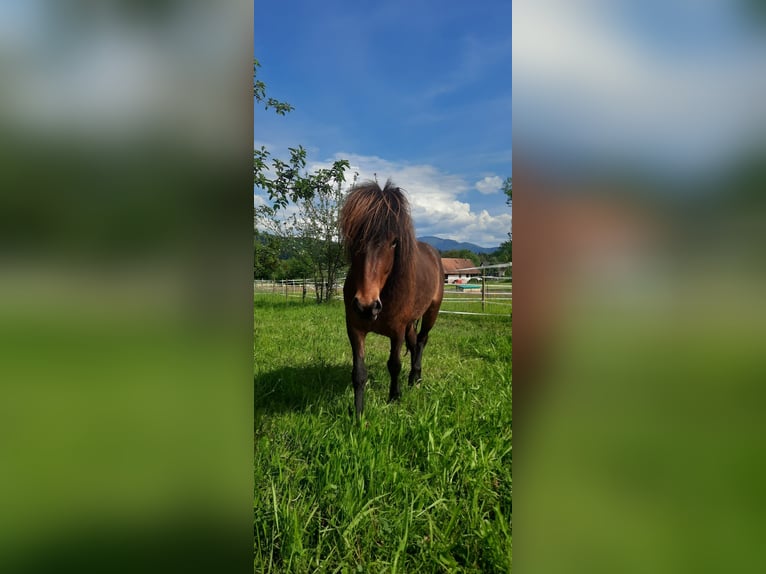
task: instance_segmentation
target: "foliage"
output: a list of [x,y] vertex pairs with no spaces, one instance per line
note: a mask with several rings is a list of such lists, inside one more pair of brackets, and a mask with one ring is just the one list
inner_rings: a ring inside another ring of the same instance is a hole
[[[272,205],[260,205],[255,208],[255,224],[266,228],[283,241],[297,240],[296,263],[305,273],[310,269],[310,274],[318,288],[318,302],[327,301],[334,295],[336,276],[344,262],[338,230],[338,216],[343,195],[342,188],[349,165],[348,160],[336,160],[330,168],[321,168],[311,173],[306,172],[306,151],[300,147],[290,148],[291,158],[289,163],[276,158],[272,159],[271,177],[267,176],[266,163],[269,153],[263,148],[254,151],[254,184],[268,193]],[[297,207],[297,212],[287,217],[283,216],[285,209],[291,204]]]
[[256,229],[254,232],[254,257],[253,262],[254,278],[258,279],[275,278],[275,272],[279,264],[279,253],[280,247],[278,242],[274,236],[269,234],[260,232]]
[[507,177],[503,183],[502,188],[503,192],[505,193],[507,197],[506,202],[508,206],[512,206],[512,177]]
[[281,260],[276,275],[277,279],[292,279],[305,278],[303,279],[313,278],[314,269],[311,261],[307,260],[305,256],[295,256]]
[[[289,148],[290,157],[288,162],[274,156],[262,145],[253,151],[253,173],[254,187],[268,194],[269,203],[256,206],[254,210],[254,227],[269,231],[274,241],[283,242],[298,238],[299,244],[295,258],[290,265],[289,272],[300,272],[302,276],[311,275],[317,285],[318,301],[328,301],[333,297],[337,274],[344,261],[339,239],[337,222],[342,196],[342,187],[349,164],[348,160],[336,160],[330,168],[320,168],[311,173],[306,170],[306,150],[301,146]],[[280,267],[273,259],[268,243],[255,244],[254,277],[276,277]],[[260,63],[254,59],[254,99],[264,104],[266,109],[272,108],[281,116],[293,110],[292,106],[266,96],[266,85],[255,77]],[[290,216],[284,215],[290,205],[298,209]]]
[[312,266],[317,302],[326,302],[331,300],[335,293],[338,271],[344,264],[345,260],[339,233],[339,216],[343,198],[342,186],[345,181],[345,171],[348,167],[348,160],[339,160],[329,169],[320,169],[313,173],[305,176],[306,185],[312,190],[311,196],[299,201],[299,213],[292,218],[291,230],[294,236],[300,238],[301,254]]
[[283,115],[294,110],[293,106],[287,103],[279,101],[271,97],[266,97],[266,87],[264,82],[257,79],[257,69],[262,66],[257,59],[253,59],[253,94],[255,101],[264,104],[264,109],[273,109],[278,115]]
[[[294,259],[292,271],[303,271],[298,277],[311,277],[315,283],[318,303],[329,301],[334,295],[338,272],[345,262],[339,236],[338,219],[343,197],[343,185],[345,181],[345,172],[349,165],[348,160],[336,160],[330,168],[321,168],[311,173],[305,173],[305,151],[300,148],[291,150],[293,157],[291,165],[277,159],[273,162],[275,176],[264,183],[274,204],[258,206],[255,211],[256,224],[270,231],[272,237],[278,238],[283,244],[291,244]],[[283,216],[284,209],[291,203],[298,209],[291,216]]]
[[282,237],[270,233],[262,232],[256,229],[254,245],[254,279],[268,279],[275,280],[305,278],[313,278],[313,266],[306,258],[303,252],[302,247],[298,238],[286,236]]
[[500,246],[492,255],[495,263],[503,263],[512,262],[512,240],[508,239],[500,245]]
[[270,153],[263,145],[258,149],[254,149],[253,173],[255,186],[268,194],[271,205],[259,206],[255,214],[267,217],[273,217],[281,210],[292,204],[312,197],[313,191],[310,181],[304,176],[306,164],[306,151],[302,146],[288,148],[290,153],[290,160],[286,162],[278,158],[272,158],[269,166]]
[[[508,233],[509,239],[501,245],[498,251],[506,260],[508,262],[512,261],[512,229]],[[507,197],[506,202],[509,207],[512,207],[512,176],[505,179],[503,186],[503,191]]]
[[[405,389],[401,402],[388,405],[387,338],[368,335],[366,353],[370,379],[365,414],[360,426],[348,414],[353,400],[350,382],[351,354],[344,327],[343,306],[336,303],[319,306],[265,302],[259,295],[255,303],[254,340],[255,389],[254,486],[254,572],[410,572],[463,571],[510,572],[512,555],[512,451],[511,324],[508,317],[439,316],[423,357],[423,384]],[[405,357],[402,378],[406,378],[408,363]]]

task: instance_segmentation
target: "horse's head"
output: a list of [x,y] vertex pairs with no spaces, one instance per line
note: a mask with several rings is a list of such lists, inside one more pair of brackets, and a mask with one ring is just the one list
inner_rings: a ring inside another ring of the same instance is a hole
[[354,275],[354,282],[356,289],[353,300],[354,308],[362,314],[376,319],[382,308],[380,295],[394,267],[398,238],[391,234],[384,242],[369,247],[366,251],[357,253],[353,256],[351,268]]
[[395,282],[411,275],[411,269],[416,241],[407,200],[401,189],[388,181],[383,189],[375,182],[366,182],[353,187],[346,199],[340,217],[340,226],[348,258],[351,264],[345,297],[347,304],[363,315],[375,319],[382,310],[381,294],[387,282],[391,287]]

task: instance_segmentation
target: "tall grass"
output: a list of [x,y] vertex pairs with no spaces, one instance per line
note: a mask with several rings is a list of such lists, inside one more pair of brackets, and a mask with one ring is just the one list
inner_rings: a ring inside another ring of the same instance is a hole
[[508,317],[439,316],[423,357],[423,383],[406,389],[409,356],[403,358],[403,397],[399,403],[388,404],[388,339],[371,334],[367,340],[368,384],[364,419],[358,426],[350,415],[352,394],[350,382],[351,354],[345,331],[342,304],[317,305],[255,299],[254,571],[259,572],[398,572],[511,571],[512,498],[511,325]]

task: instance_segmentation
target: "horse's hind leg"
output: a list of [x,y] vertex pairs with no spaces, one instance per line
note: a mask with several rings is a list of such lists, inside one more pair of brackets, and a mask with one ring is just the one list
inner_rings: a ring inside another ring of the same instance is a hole
[[438,318],[439,305],[434,302],[426,311],[422,319],[420,332],[419,332],[412,352],[411,367],[408,382],[410,386],[421,380],[422,360],[422,354],[425,346],[428,340],[428,334],[435,323],[437,316]]
[[407,349],[410,354],[411,366],[408,382],[409,386],[413,386],[413,373],[415,368],[415,364],[417,351],[417,333],[416,328],[412,322],[407,327],[405,334],[405,341]]
[[401,363],[400,354],[403,341],[400,336],[391,338],[390,355],[387,364],[391,379],[389,397],[389,401],[397,400],[401,395],[399,384],[399,376],[401,369]]
[[417,341],[417,328],[416,323],[411,323],[407,325],[405,332],[405,342],[408,353],[414,354]]

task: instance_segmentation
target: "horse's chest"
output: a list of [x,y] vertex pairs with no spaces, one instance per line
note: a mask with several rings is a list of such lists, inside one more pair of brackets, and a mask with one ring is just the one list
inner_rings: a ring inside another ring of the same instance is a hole
[[400,330],[398,327],[387,322],[383,322],[378,319],[378,320],[372,322],[370,326],[370,332],[371,332],[388,337],[394,337],[401,332],[403,333],[404,329],[403,326]]

